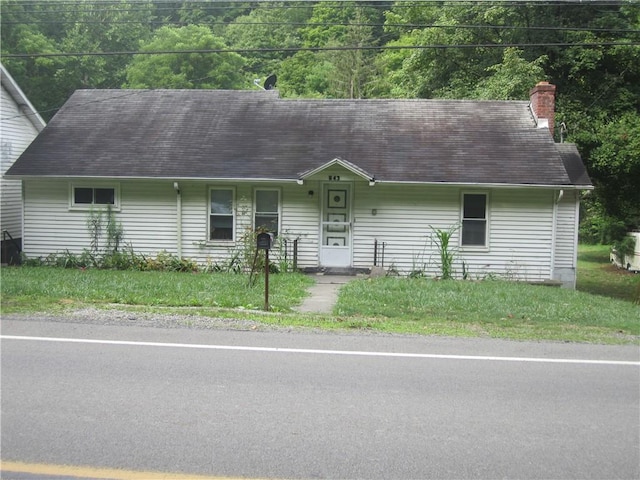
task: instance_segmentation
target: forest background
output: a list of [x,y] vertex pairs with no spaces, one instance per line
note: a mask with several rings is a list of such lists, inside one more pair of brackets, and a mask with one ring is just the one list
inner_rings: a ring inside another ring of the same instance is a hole
[[58,0],[1,0],[1,60],[42,116],[48,121],[77,88],[153,88],[256,89],[255,80],[275,73],[281,97],[350,98],[423,98],[527,100],[530,88],[543,79],[557,85],[556,141],[576,142],[596,189],[583,197],[580,236],[582,242],[616,243],[628,230],[640,228],[640,3],[633,1],[570,0],[528,1],[276,1]]

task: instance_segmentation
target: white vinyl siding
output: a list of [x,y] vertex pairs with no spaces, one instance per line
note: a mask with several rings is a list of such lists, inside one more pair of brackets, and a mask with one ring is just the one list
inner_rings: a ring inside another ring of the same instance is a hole
[[[280,190],[280,231],[272,255],[273,259],[284,258],[286,249],[287,260],[293,262],[293,242],[298,239],[298,263],[300,268],[316,266],[318,261],[317,240],[319,229],[319,191],[317,186],[289,184],[266,184],[258,186],[251,184],[235,184],[236,194],[234,242],[220,242],[208,240],[207,234],[208,198],[208,186],[195,182],[179,182],[182,195],[182,246],[183,256],[193,259],[199,263],[224,265],[237,255],[245,255],[247,237],[254,229],[254,194],[256,190]],[[310,190],[314,191],[314,195],[309,195]]]
[[[87,210],[77,210],[69,208],[70,183],[62,180],[25,180],[24,233],[24,253],[29,257],[45,257],[52,253],[68,251],[77,255],[90,248],[90,240],[87,228]],[[175,193],[171,183],[143,182],[121,182],[120,187],[121,210],[115,213],[116,220],[121,223],[124,231],[122,248],[130,247],[137,253],[152,255],[164,250],[176,254],[176,208]]]
[[[2,122],[0,126],[0,177],[4,174],[37,135],[38,131],[19,109],[16,103],[8,92],[1,87],[0,108],[2,115]],[[22,202],[21,181],[1,178],[0,183],[0,231],[7,230],[12,237],[16,239],[22,237]]]
[[[354,267],[365,268],[373,266],[374,242],[385,243],[384,268],[393,268],[404,275],[418,269],[433,277],[438,274],[438,250],[432,238],[433,229],[455,229],[451,244],[456,256],[454,266],[459,277],[462,273],[462,261],[471,278],[483,278],[490,274],[517,280],[538,281],[550,278],[553,228],[553,211],[552,192],[548,190],[524,189],[495,189],[490,192],[488,206],[490,213],[488,229],[489,233],[487,248],[480,251],[470,251],[458,248],[460,231],[461,189],[452,187],[424,186],[399,186],[379,184],[373,187],[361,183],[356,185],[354,225]],[[378,265],[381,260],[379,250]]]
[[[427,188],[419,186],[396,186],[380,184],[370,188],[367,183],[357,183],[355,187],[353,228],[354,266],[361,268],[373,266],[375,241],[379,242],[380,250],[385,243],[384,268],[392,268],[404,273],[423,268],[433,269],[433,247],[430,243],[431,226],[438,229],[447,229],[458,223],[459,213],[459,192],[454,189]],[[378,266],[382,261],[381,250],[378,255]]]
[[[462,261],[470,278],[478,279],[493,275],[516,280],[541,281],[552,277],[552,248],[556,245],[555,266],[571,267],[575,252],[575,195],[567,191],[563,200],[556,208],[558,217],[555,237],[553,217],[557,193],[550,189],[487,189],[489,218],[487,247],[479,252],[459,248],[462,193],[468,191],[457,187],[377,184],[373,187],[356,179],[353,184],[353,267],[367,269],[373,266],[375,240],[385,244],[384,267],[406,274],[419,269],[429,276],[437,276],[439,269],[437,248],[432,239],[433,229],[455,229],[452,241],[456,258],[454,265],[456,277],[462,276]],[[298,240],[298,268],[318,268],[322,184],[321,180],[307,180],[304,185],[267,183],[257,185],[253,183],[216,184],[216,188],[235,188],[234,225],[234,242],[213,242],[209,240],[208,221],[211,184],[203,181],[180,181],[181,202],[171,181],[146,181],[123,180],[119,183],[121,210],[115,213],[124,230],[124,245],[132,247],[136,252],[154,255],[163,250],[177,255],[178,221],[182,224],[182,255],[201,264],[224,264],[236,256],[246,256],[248,236],[254,228],[254,195],[256,190],[280,189],[280,230],[271,258],[283,260],[286,250],[287,260],[292,261],[294,240]],[[86,223],[87,213],[69,208],[69,182],[60,180],[25,180],[25,253],[29,256],[42,256],[67,250],[77,254],[90,247]],[[178,203],[182,209],[181,219],[177,214]],[[379,251],[378,264],[383,262]]]
[[555,252],[553,270],[553,278],[563,282],[563,286],[570,288],[575,288],[577,263],[578,222],[579,208],[579,192],[575,191],[564,191],[562,197],[556,207],[556,221]]

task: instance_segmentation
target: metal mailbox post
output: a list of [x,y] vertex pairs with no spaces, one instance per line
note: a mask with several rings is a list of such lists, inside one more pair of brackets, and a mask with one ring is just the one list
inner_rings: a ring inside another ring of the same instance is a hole
[[257,250],[265,250],[265,295],[264,310],[267,311],[269,310],[269,251],[272,247],[273,241],[273,234],[267,233],[259,233],[256,238],[257,245],[256,243]]

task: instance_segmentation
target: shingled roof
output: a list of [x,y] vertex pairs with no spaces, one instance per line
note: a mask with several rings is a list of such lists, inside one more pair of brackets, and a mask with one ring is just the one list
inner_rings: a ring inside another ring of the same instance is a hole
[[[122,178],[297,180],[306,172],[311,172],[338,158],[382,182],[404,182],[570,186],[589,186],[589,177],[566,171],[567,150],[554,143],[547,129],[537,129],[527,101],[399,100],[347,100],[281,99],[275,91],[173,90],[80,90],[75,92],[41,133],[6,174],[19,177]],[[571,168],[582,161],[574,155],[570,159]]]

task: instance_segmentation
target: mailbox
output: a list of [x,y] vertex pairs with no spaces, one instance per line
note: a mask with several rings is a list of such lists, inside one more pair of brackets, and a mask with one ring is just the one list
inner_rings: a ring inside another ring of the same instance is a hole
[[269,250],[272,248],[273,238],[273,234],[269,233],[259,233],[257,236],[257,249],[262,250]]

